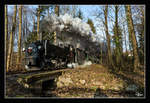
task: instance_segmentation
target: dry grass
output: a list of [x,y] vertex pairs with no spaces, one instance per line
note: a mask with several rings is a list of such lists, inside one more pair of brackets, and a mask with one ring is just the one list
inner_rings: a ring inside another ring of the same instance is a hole
[[[125,85],[125,82],[124,81],[120,79],[115,77],[113,74],[109,73],[109,70],[103,66],[101,65],[94,64],[88,67],[82,68],[73,69],[72,71],[68,71],[62,76],[66,77],[70,77],[74,82],[74,86],[76,86],[84,88],[91,88],[91,89],[95,88],[108,89],[114,89],[116,86],[117,85],[121,87],[121,85]],[[86,84],[84,85],[82,85],[78,83],[79,81],[80,80],[85,80],[86,82]]]
[[[61,87],[58,91],[56,88],[56,91],[60,97],[91,97],[93,94],[95,92],[99,89],[105,93],[103,94],[105,94],[110,97],[124,97],[124,96],[128,97],[128,94],[125,93],[125,89],[128,85],[133,84],[134,84],[141,87],[141,91],[143,91],[144,85],[144,73],[142,72],[137,73],[129,72],[118,72],[114,73],[108,68],[107,68],[104,66],[96,64],[91,64],[93,65],[83,68],[77,68],[70,70],[72,71],[67,71],[61,76],[59,77],[66,78],[71,78],[71,79],[73,82],[74,83],[62,89]],[[71,89],[72,91],[72,88],[83,88],[83,89],[92,90],[88,92],[87,92],[84,90],[82,92],[82,89],[80,90],[75,91],[76,93],[71,92],[72,94],[70,94]],[[81,84],[80,81],[80,80],[84,80],[86,81],[85,84]],[[80,95],[74,95],[78,93],[79,94]],[[89,96],[88,94],[89,92]],[[82,93],[79,93],[80,92]]]

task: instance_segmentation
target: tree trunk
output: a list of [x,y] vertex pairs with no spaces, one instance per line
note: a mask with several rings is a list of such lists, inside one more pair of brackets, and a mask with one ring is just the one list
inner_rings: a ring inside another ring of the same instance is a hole
[[128,27],[129,35],[131,38],[132,45],[133,49],[134,63],[134,71],[136,71],[139,65],[139,58],[137,50],[137,42],[134,29],[132,17],[131,8],[128,4],[128,6],[125,6],[126,17],[127,19]]
[[13,50],[13,46],[14,36],[16,25],[16,17],[17,11],[17,7],[15,4],[14,11],[13,22],[12,29],[10,34],[10,38],[8,51],[7,62],[6,69],[7,73],[9,70],[11,59],[12,52]]
[[25,36],[24,34],[25,38],[25,42],[27,38],[27,30],[28,24],[27,26],[28,22],[27,15],[27,11],[25,9]]
[[142,15],[141,18],[141,22],[142,30],[140,34],[139,35],[139,42],[140,46],[139,51],[140,57],[139,57],[140,59],[140,63],[143,64],[144,64],[144,57],[145,59],[144,55],[145,57],[144,52],[144,34],[145,32],[144,27],[145,29],[144,24],[145,24],[144,17],[144,11],[145,7],[143,10],[143,6],[140,6],[140,11]]
[[8,44],[8,17],[7,8],[7,4],[5,7],[5,67],[7,62],[7,58]]
[[122,49],[120,48],[122,48],[121,41],[122,40],[120,40],[122,36],[121,35],[119,31],[118,18],[118,12],[119,10],[117,4],[115,7],[115,33],[114,31],[115,39],[115,43],[116,49],[115,47],[116,54],[115,52],[116,60],[116,65],[119,70],[121,69],[122,63],[121,64],[122,60],[121,61],[122,56],[121,58],[122,53]]
[[58,17],[59,15],[59,6],[57,4],[55,7],[55,13]]
[[39,28],[40,24],[40,9],[41,7],[39,5],[38,10],[37,23],[37,40],[40,40],[40,38]]
[[101,65],[103,62],[103,43],[100,43],[101,49],[100,58],[101,56],[100,61]]
[[33,16],[33,28],[32,32],[35,32],[35,18]]
[[17,57],[17,69],[19,69],[21,62],[21,42],[22,28],[22,4],[19,9],[19,33],[18,38],[19,36],[18,41],[18,51],[17,54],[18,52]]
[[[59,6],[57,4],[55,7],[55,13],[58,17],[59,15]],[[56,44],[57,34],[56,30],[54,33],[54,44]]]
[[127,44],[126,37],[125,26],[123,22],[123,31],[125,39],[125,44],[126,52],[127,54]]
[[23,26],[22,30],[23,28],[23,30],[22,40],[23,38],[22,42],[23,40],[22,44],[22,48],[25,48],[25,26],[26,18],[25,20],[26,13],[25,6],[23,9],[23,24],[22,22]]
[[105,8],[104,12],[105,20],[105,30],[107,41],[107,49],[108,57],[108,61],[111,67],[112,65],[113,67],[112,57],[110,43],[110,36],[108,30],[107,18],[108,16],[108,5],[106,5]]

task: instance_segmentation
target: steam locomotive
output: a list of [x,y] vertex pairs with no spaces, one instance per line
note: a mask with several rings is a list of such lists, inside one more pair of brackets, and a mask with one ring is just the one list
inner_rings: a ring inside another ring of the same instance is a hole
[[25,68],[28,69],[29,69],[34,66],[41,68],[39,69],[44,69],[46,68],[51,69],[56,68],[54,69],[62,68],[66,68],[68,64],[74,63],[79,64],[84,64],[82,63],[86,60],[88,60],[88,52],[84,50],[77,48],[72,47],[74,46],[67,44],[69,45],[61,44],[61,43],[57,45],[52,44],[49,40],[43,40],[41,41],[37,41],[30,44],[26,47],[25,52]]

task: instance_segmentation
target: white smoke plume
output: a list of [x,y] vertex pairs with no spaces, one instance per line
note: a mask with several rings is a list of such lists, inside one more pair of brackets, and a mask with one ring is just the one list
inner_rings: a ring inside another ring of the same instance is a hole
[[88,26],[90,25],[84,22],[81,22],[83,21],[79,18],[78,17],[74,18],[70,15],[68,14],[64,14],[66,15],[60,15],[59,17],[55,15],[50,15],[52,16],[46,17],[44,18],[44,22],[43,20],[41,26],[42,24],[42,26],[46,24],[44,23],[48,24],[47,27],[43,27],[42,29],[43,29],[47,28],[49,32],[57,31],[61,31],[59,32],[67,30],[74,33],[71,34],[78,34],[82,36],[88,36],[93,37],[89,39],[93,42],[97,41],[96,40],[96,38],[91,30],[90,26]]

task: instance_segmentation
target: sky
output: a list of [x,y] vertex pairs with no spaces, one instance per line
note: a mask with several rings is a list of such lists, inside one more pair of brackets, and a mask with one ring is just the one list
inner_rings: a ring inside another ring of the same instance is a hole
[[[81,10],[83,14],[84,18],[83,21],[86,22],[87,22],[88,18],[92,19],[94,23],[95,21],[96,23],[94,15],[96,13],[92,12],[96,10],[95,9],[99,6],[97,5],[78,5],[78,6]],[[9,5],[8,8],[8,12],[13,12],[13,9],[14,5]],[[36,8],[39,6],[35,5],[27,5],[31,8]],[[103,33],[98,33],[101,34]],[[16,40],[15,39],[15,41],[16,41]],[[16,52],[16,49],[15,50]]]
[[[91,19],[94,21],[95,21],[94,12],[92,12],[96,10],[95,9],[100,5],[78,5],[82,12],[83,12],[84,18],[85,23],[89,17]],[[14,5],[9,5],[8,8],[8,12],[13,12],[13,9]],[[37,5],[27,5],[31,8],[37,8]]]
[[[98,29],[101,28],[101,29],[104,27],[102,25],[98,26],[96,25],[101,21],[98,21],[94,15],[96,14],[97,10],[101,10],[100,9],[99,7],[102,5],[78,5],[78,6],[81,10],[83,12],[84,20],[82,21],[87,22],[88,17],[89,18],[93,20],[94,24],[94,26]],[[97,30],[97,34],[100,36],[100,40],[103,40],[103,36],[105,35],[104,32],[105,34],[104,30],[103,30]],[[15,5],[9,5],[8,8],[8,12],[13,12],[13,6]],[[113,22],[109,20],[108,21],[108,28],[112,28],[113,24]],[[37,8],[37,5],[27,5],[31,8]],[[114,13],[112,13],[111,14],[114,18]],[[111,31],[110,34],[112,35]]]

